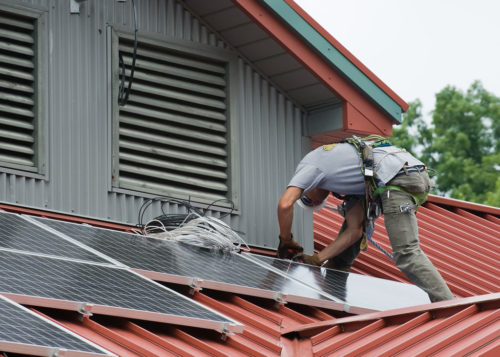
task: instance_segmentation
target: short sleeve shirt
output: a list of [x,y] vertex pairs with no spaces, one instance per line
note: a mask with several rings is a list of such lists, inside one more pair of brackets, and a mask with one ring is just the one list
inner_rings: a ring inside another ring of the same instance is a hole
[[[365,195],[365,187],[364,178],[361,170],[362,162],[361,158],[357,150],[353,145],[346,143],[341,143],[334,146],[329,146],[319,147],[306,155],[301,161],[297,167],[294,175],[288,185],[302,188],[305,194],[313,188],[317,187],[332,192],[344,195]],[[406,164],[411,166],[416,165],[421,165],[422,163],[407,152],[394,146],[374,148],[373,152],[374,156],[374,165],[375,177],[379,184],[384,185],[393,178],[400,169]]]

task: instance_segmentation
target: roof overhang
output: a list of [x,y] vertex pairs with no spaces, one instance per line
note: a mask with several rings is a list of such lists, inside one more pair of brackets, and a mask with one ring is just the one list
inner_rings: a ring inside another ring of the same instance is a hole
[[392,125],[400,122],[402,114],[409,106],[318,24],[292,0],[182,0],[187,8],[232,49],[237,51],[242,58],[266,80],[282,92],[305,112],[304,135],[311,136],[314,141],[334,141],[351,135],[376,134],[387,136],[392,135]]
[[[341,104],[310,111],[310,120],[306,124],[306,132],[320,141],[329,141],[328,137],[340,138],[353,134],[375,133],[387,136],[392,135],[392,124],[401,122],[401,115],[409,106],[385,85],[311,18],[296,4],[291,0],[233,0],[241,9],[282,46],[300,63],[340,99]],[[318,133],[318,122],[324,124],[322,131]]]
[[451,308],[464,306],[472,304],[479,305],[485,304],[498,305],[500,300],[500,293],[489,294],[458,299],[438,302],[411,307],[391,310],[381,312],[377,312],[325,321],[302,325],[303,326],[286,329],[282,332],[282,336],[297,334],[303,338],[310,337],[333,327],[338,326],[365,321],[371,321],[406,315],[411,315],[424,312],[431,312]]

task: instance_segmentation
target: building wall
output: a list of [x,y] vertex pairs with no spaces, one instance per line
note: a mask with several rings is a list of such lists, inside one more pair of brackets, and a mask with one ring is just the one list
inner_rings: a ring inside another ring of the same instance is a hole
[[[26,176],[19,171],[0,168],[0,200],[9,203],[136,225],[140,207],[150,195],[111,189],[111,132],[109,103],[110,91],[108,67],[109,59],[107,33],[107,25],[116,26],[133,32],[133,13],[130,1],[123,3],[112,0],[89,0],[82,3],[79,14],[70,14],[70,1],[54,0],[9,1],[0,0],[2,4],[23,4],[44,10],[47,14],[46,39],[48,47],[46,109],[47,174],[42,177],[36,175]],[[239,210],[224,218],[250,245],[276,247],[278,228],[276,217],[277,202],[301,157],[310,145],[308,138],[302,137],[302,112],[251,68],[249,64],[240,59],[238,63],[239,82],[237,115],[231,120],[237,120],[239,131],[238,146],[239,156]],[[226,45],[175,0],[137,0],[139,34],[159,34],[168,39],[174,39],[224,48]],[[312,251],[312,216],[297,212],[293,230],[299,240]],[[146,220],[161,214],[160,203],[155,203],[144,214]],[[181,212],[182,208],[168,205],[167,212]],[[220,212],[212,211],[213,215],[220,216]]]

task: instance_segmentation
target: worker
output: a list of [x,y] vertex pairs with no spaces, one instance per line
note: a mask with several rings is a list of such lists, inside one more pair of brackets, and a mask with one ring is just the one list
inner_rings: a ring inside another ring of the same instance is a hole
[[[306,155],[297,166],[295,173],[278,203],[279,238],[278,257],[289,258],[294,254],[294,259],[309,264],[318,266],[323,264],[327,267],[348,271],[359,253],[361,244],[366,242],[367,229],[370,216],[370,206],[377,201],[384,216],[385,225],[391,243],[394,261],[400,270],[416,285],[426,292],[432,302],[453,299],[453,295],[440,274],[421,249],[419,243],[416,213],[416,208],[426,200],[431,184],[425,165],[406,151],[390,144],[387,140],[365,141],[355,137],[344,142],[319,147]],[[337,238],[330,244],[318,253],[311,255],[304,254],[302,248],[293,237],[291,230],[295,203],[310,210],[318,210],[325,204],[330,192],[344,197],[344,202],[341,207],[345,220]],[[369,161],[363,152],[370,152],[371,157]],[[367,185],[370,174],[372,185]],[[375,192],[375,197],[369,198]]]

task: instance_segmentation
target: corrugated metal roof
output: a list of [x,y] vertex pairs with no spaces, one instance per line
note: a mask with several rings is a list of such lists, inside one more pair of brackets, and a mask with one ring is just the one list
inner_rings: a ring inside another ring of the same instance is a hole
[[[440,272],[454,294],[459,297],[463,297],[500,292],[500,252],[498,248],[500,244],[500,225],[497,221],[500,214],[500,209],[478,205],[468,204],[468,209],[459,208],[460,201],[444,200],[440,197],[430,196],[429,201],[420,208],[417,214],[421,247]],[[353,265],[353,272],[400,281],[409,282],[389,258],[370,244],[367,252],[362,252]],[[334,240],[344,219],[334,211],[322,210],[314,214],[315,249],[319,250]],[[376,222],[376,230],[372,238],[386,250],[391,252],[391,247],[384,225],[382,216]],[[332,197],[328,199],[330,205],[335,205],[341,202]]]
[[[311,324],[303,327],[298,331],[285,331],[284,334],[297,333],[303,338],[309,338],[313,356],[392,356],[396,355],[407,356],[496,355],[500,350],[500,293],[482,296],[437,303],[414,308],[409,308],[380,313],[375,313],[338,319],[332,322]],[[310,335],[311,330],[315,333]]]
[[[418,213],[423,248],[441,272],[456,295],[465,298],[408,308],[352,316],[343,312],[327,310],[296,304],[279,304],[274,300],[244,296],[213,290],[194,291],[192,295],[189,287],[172,284],[167,285],[204,305],[244,324],[244,333],[225,336],[211,330],[98,315],[84,316],[78,313],[55,309],[32,307],[38,312],[119,356],[362,356],[401,355],[405,356],[430,355],[446,356],[457,355],[498,356],[500,352],[500,287],[498,250],[493,246],[499,243],[500,210],[492,207],[481,207],[433,196]],[[383,253],[371,246],[368,251],[361,254],[354,266],[355,272],[401,281],[406,279]],[[340,227],[341,219],[335,212],[323,211],[315,215],[315,231],[317,249],[331,241]],[[2,205],[5,210],[44,215],[48,217],[78,221],[78,218]],[[376,240],[390,250],[382,220],[377,225]],[[87,224],[107,226],[106,222],[85,220]],[[108,228],[122,229],[133,228],[110,224]]]

